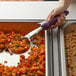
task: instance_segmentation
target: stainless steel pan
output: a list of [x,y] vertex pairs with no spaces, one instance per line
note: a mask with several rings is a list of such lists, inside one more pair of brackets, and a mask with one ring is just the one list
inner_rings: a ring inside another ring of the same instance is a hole
[[[28,25],[31,25],[29,24],[33,22],[35,24],[39,22],[39,23],[43,21],[41,20],[22,20],[18,19],[14,20],[9,20],[5,19],[7,20],[0,20],[0,31],[9,32],[13,31],[18,32],[24,33],[23,32],[25,33],[26,31],[26,25],[28,22]],[[46,69],[46,76],[53,76],[53,67],[52,62],[53,64],[52,60],[53,62],[52,53],[53,49],[52,46],[52,32],[49,30],[45,30],[45,47],[46,61],[46,66],[45,64],[46,68],[45,71]],[[10,62],[5,65],[11,66],[12,65],[16,65],[16,63],[17,63],[19,59],[19,55],[15,55],[11,56],[7,53],[3,53],[5,52],[1,53],[0,54],[0,62],[1,62],[7,60],[7,61],[10,60],[8,61]],[[24,53],[24,56],[25,54],[27,58],[28,56],[28,52]],[[49,42],[50,40],[51,42]],[[20,31],[20,29],[21,29],[21,30]],[[50,46],[51,46],[51,47],[50,48]],[[30,50],[29,49],[29,51],[30,51]],[[8,56],[7,57],[7,55],[8,55]],[[2,60],[3,61],[1,61],[1,60]],[[11,60],[12,60],[12,61],[11,62]]]
[[66,55],[65,48],[64,44],[65,46],[64,41],[64,34],[72,31],[76,30],[76,21],[69,20],[68,22],[67,20],[63,27],[60,27],[58,30],[58,47],[59,53],[58,51],[59,55],[59,65],[60,63],[59,68],[59,76],[69,76],[67,75],[67,71],[66,68],[67,70],[66,64],[66,62],[65,53]]

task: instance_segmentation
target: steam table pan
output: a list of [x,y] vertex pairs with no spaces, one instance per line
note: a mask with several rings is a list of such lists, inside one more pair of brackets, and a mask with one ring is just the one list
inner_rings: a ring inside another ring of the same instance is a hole
[[[76,31],[76,21],[74,20],[67,20],[65,24],[62,24],[65,26],[63,26],[58,29],[58,46],[59,60],[59,65],[60,63],[59,68],[59,76],[72,76],[72,72],[73,70],[68,68],[67,64],[67,60],[66,59],[68,56],[66,54],[67,51],[65,47],[66,47],[65,44],[65,39],[64,38],[65,34],[69,33],[70,32]],[[69,46],[69,48],[70,48],[70,47]],[[65,50],[66,50],[66,51],[65,52]]]
[[[33,20],[29,19],[31,20],[23,19],[3,19],[1,20],[0,21],[0,31],[9,32],[13,32],[11,31],[22,33],[26,33],[26,35],[29,28],[32,29],[31,27],[32,25],[33,29],[35,29],[39,27],[39,24],[37,24],[41,22],[45,20],[34,20],[36,19]],[[53,72],[52,67],[53,69],[52,60],[53,62],[52,53],[53,49],[52,48],[52,34],[51,30],[45,30],[44,33],[45,37],[44,35],[45,39],[45,51],[46,61],[45,59],[46,65],[45,63],[46,69],[45,67],[46,75],[44,76],[53,76]],[[9,66],[17,66],[18,61],[19,63],[19,58],[20,54],[16,55],[17,54],[13,54],[13,56],[10,56],[9,53],[3,52],[1,53],[0,54],[0,63],[4,63],[2,62],[7,60],[8,62],[8,63],[4,65]],[[28,53],[30,50],[30,49],[26,52],[22,54],[26,56],[24,57],[28,57]],[[40,33],[42,36],[43,32],[43,31],[41,31]],[[50,43],[49,41],[50,39]],[[28,26],[30,27],[27,27]]]

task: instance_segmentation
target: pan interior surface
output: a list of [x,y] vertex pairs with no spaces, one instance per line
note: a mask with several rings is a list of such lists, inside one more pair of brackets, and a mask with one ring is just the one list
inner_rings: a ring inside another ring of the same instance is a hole
[[[40,25],[36,23],[38,22],[0,22],[0,31],[2,31],[6,33],[14,31],[14,32],[19,33],[24,33],[25,35],[29,33],[31,31],[39,27]],[[26,52],[21,54],[13,54],[13,56],[11,56],[8,52],[7,54],[4,50],[1,54],[0,52],[0,63],[1,63],[8,66],[17,66],[17,64],[19,61],[20,57],[18,56],[23,55],[25,55],[26,59],[29,55],[28,52],[32,51],[30,49]],[[38,33],[41,35],[43,35],[43,31],[42,31]],[[8,63],[6,64],[4,64],[4,61],[8,61]],[[31,44],[31,46],[32,46],[32,45]]]

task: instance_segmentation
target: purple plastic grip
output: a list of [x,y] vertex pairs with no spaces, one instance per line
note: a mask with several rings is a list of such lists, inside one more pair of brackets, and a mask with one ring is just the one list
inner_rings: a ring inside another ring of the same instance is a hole
[[[58,16],[55,16],[51,22],[46,22],[41,25],[41,28],[42,26],[45,30],[46,29],[50,26],[53,25],[57,22],[57,20],[60,15],[56,15]],[[67,16],[69,13],[69,11],[64,11],[65,15]]]

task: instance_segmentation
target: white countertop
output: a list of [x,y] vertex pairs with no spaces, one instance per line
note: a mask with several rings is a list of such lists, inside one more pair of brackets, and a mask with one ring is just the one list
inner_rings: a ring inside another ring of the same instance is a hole
[[[47,2],[41,1],[39,2],[0,2],[0,19],[46,19],[46,18],[51,11],[51,10],[57,6],[58,2],[56,1],[51,1],[53,2],[49,1],[45,1]],[[76,19],[76,14],[75,16],[76,10],[75,12],[76,8],[75,9],[76,5],[74,2],[72,5],[71,3],[70,9],[69,7],[70,12],[69,16],[66,18],[72,19]]]
[[47,2],[0,2],[0,19],[8,19],[6,18],[11,19],[46,19],[46,18],[49,13],[53,8],[54,7],[56,6],[57,2],[51,2],[53,3]]

